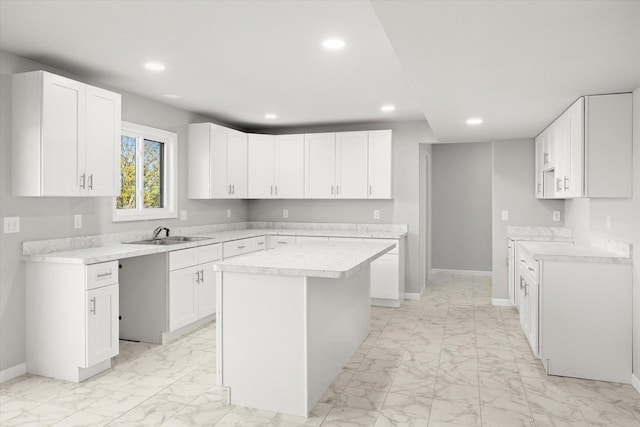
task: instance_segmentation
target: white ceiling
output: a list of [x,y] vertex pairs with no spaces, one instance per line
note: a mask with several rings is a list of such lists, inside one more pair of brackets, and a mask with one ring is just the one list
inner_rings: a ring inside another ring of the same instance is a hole
[[[427,119],[439,141],[475,141],[533,136],[581,94],[627,91],[640,87],[640,1],[575,2],[393,1],[52,1],[0,0],[0,48],[68,71],[93,82],[148,97],[209,116],[244,129],[335,123]],[[343,37],[348,45],[342,52],[328,52],[319,45],[326,37]],[[148,60],[162,61],[168,69],[153,75],[141,66]],[[481,116],[486,123],[472,128],[463,122],[471,116]],[[388,102],[397,105],[394,113],[382,113],[379,108]],[[263,114],[274,112],[280,117],[271,122]],[[182,97],[173,101],[162,96],[168,92]]]

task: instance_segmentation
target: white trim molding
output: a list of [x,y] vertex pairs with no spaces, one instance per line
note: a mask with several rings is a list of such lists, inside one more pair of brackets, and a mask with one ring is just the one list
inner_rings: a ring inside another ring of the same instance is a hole
[[465,275],[469,275],[482,276],[491,277],[493,272],[489,271],[485,271],[465,270],[445,269],[431,268],[431,274],[438,273],[454,274]]
[[4,370],[0,371],[0,383],[3,383],[7,381],[20,376],[26,374],[26,363],[22,363],[9,368]]
[[632,373],[631,378],[631,384],[635,390],[639,393],[640,393],[640,380],[636,375]]
[[492,298],[492,305],[497,306],[511,306],[513,305],[509,299],[504,299]]
[[405,292],[404,297],[408,300],[420,300],[421,296],[421,294],[419,293],[409,293]]

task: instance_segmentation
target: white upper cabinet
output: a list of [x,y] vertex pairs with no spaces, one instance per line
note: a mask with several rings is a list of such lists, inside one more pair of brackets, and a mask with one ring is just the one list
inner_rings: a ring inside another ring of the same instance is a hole
[[372,131],[368,132],[368,188],[367,197],[378,199],[392,199],[392,130],[381,130],[379,131]]
[[305,184],[305,198],[334,198],[336,190],[335,185],[336,151],[335,144],[336,139],[335,133],[305,134],[305,176],[304,180]]
[[248,197],[258,199],[272,198],[276,196],[274,194],[275,160],[275,139],[274,135],[248,134]]
[[304,198],[304,182],[305,176],[304,172],[305,154],[304,134],[292,134],[290,135],[277,135],[275,138],[275,174],[274,183],[275,187],[274,192],[276,198]]
[[14,196],[117,196],[120,191],[120,176],[119,147],[121,123],[121,95],[43,71],[35,71],[12,75],[12,190]]
[[279,136],[256,134],[250,134],[248,145],[248,197],[257,199],[278,198],[304,198],[304,135],[277,135]]
[[210,123],[189,124],[188,131],[188,197],[194,199],[218,199],[247,198],[247,134]]
[[336,198],[352,199],[367,198],[368,164],[368,132],[344,132],[336,133],[336,162],[335,193]]
[[[581,97],[536,138],[536,156],[543,150],[542,157],[547,158],[551,154],[551,160],[543,163],[542,180],[543,198],[608,197],[631,197],[632,191],[632,94],[621,94],[599,95]],[[549,137],[550,149],[544,144],[540,145],[540,140],[546,141]]]

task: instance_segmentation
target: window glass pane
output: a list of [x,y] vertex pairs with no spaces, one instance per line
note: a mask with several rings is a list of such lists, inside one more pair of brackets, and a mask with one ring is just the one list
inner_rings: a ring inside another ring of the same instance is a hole
[[129,136],[123,135],[121,137],[121,157],[120,161],[121,169],[121,191],[120,196],[117,197],[117,209],[136,209],[136,144],[137,138]]
[[163,192],[164,170],[163,171],[164,160],[164,144],[160,142],[144,139],[144,160],[143,169],[144,167],[143,184],[144,208],[160,208],[164,207],[164,201],[162,196]]

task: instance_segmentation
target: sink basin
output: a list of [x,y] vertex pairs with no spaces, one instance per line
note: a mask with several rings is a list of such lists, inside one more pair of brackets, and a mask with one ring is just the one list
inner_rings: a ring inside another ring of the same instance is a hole
[[131,244],[136,244],[159,245],[169,245],[195,241],[205,240],[209,239],[210,240],[213,238],[205,237],[199,237],[177,236],[171,236],[162,238],[139,240],[141,241],[125,242]]

